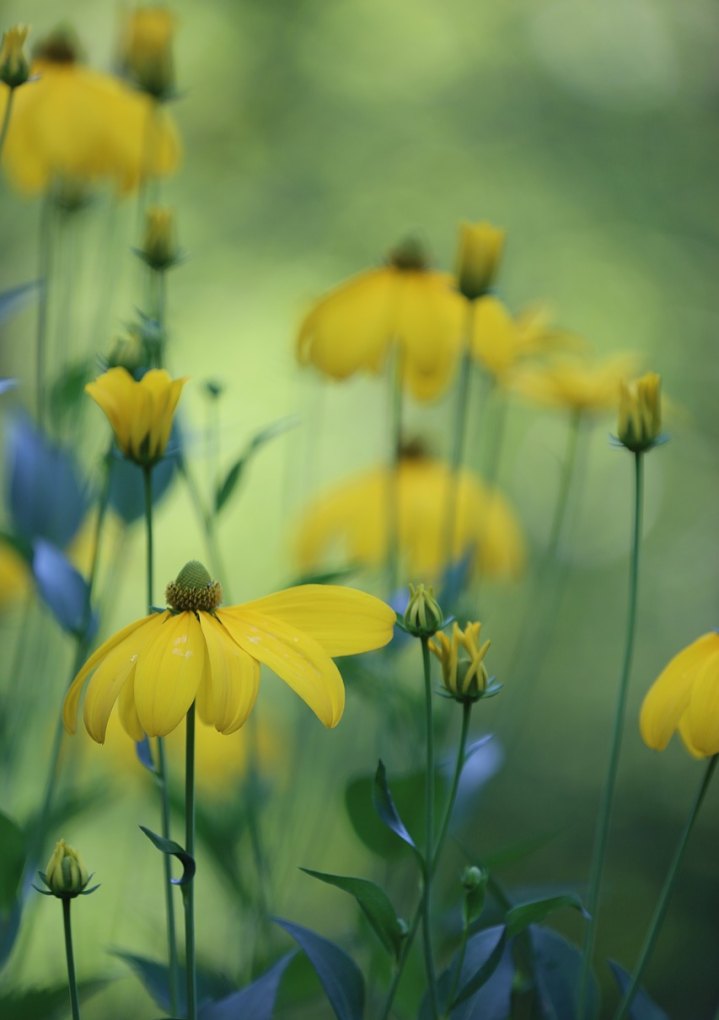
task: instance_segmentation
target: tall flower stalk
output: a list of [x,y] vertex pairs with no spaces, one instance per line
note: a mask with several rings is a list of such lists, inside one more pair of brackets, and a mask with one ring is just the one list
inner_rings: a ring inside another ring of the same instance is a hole
[[434,1020],[439,1020],[439,1011],[432,943],[431,910],[431,890],[433,873],[434,845],[434,797],[435,775],[434,750],[434,727],[432,707],[431,667],[428,637],[424,634],[421,638],[425,700],[426,754],[425,793],[425,845],[422,908],[423,951],[431,1012]]
[[[185,919],[185,959],[186,981],[186,1000],[187,1020],[197,1020],[198,1013],[194,918],[194,873],[182,887]],[[188,712],[186,719],[185,801],[185,850],[194,860],[195,828],[195,706],[193,702]]]

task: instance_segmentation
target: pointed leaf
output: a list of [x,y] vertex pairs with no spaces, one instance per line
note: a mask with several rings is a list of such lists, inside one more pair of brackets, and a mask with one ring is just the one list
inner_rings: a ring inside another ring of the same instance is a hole
[[[485,979],[477,989],[464,1001],[454,1006],[449,1014],[452,1020],[505,1020],[510,1015],[514,970],[510,942],[506,940],[503,926],[497,926],[477,932],[468,941],[459,983],[466,986],[473,977],[484,973]],[[440,1005],[445,1005],[454,981],[457,958],[439,977],[437,986]],[[429,997],[425,994],[419,1014],[420,1020],[433,1020]]]
[[586,920],[590,917],[577,895],[573,894],[565,894],[513,906],[506,915],[507,932],[510,937],[518,934],[531,925],[543,922],[550,914],[559,909],[569,907],[579,911]]
[[25,836],[21,828],[5,814],[0,812],[0,916],[11,911],[15,903],[18,890],[24,867],[26,851],[26,843]]
[[364,1009],[364,981],[360,970],[351,958],[340,948],[328,940],[307,929],[275,917],[275,921],[300,945],[316,972],[338,1020],[362,1020]]
[[298,422],[297,416],[291,416],[280,420],[268,426],[257,433],[250,439],[241,455],[231,467],[223,480],[219,485],[215,494],[215,513],[219,514],[231,496],[242,476],[246,467],[254,453],[269,441],[279,435],[296,426]]
[[[530,930],[533,950],[535,986],[542,1020],[571,1020],[576,1014],[577,991],[582,961],[582,954],[579,948],[551,929],[534,925]],[[590,975],[588,1016],[597,1016],[599,996],[596,979]]]
[[28,302],[38,288],[38,283],[34,281],[19,285],[0,293],[0,324],[8,320]]
[[451,1016],[455,1016],[454,1008],[474,997],[479,990],[487,983],[499,966],[505,954],[508,942],[507,931],[503,924],[480,932],[468,940],[467,951],[460,980],[460,991],[452,1003],[453,1009]]
[[405,843],[412,848],[421,861],[422,857],[398,813],[388,786],[384,763],[380,760],[377,768],[373,790],[373,802],[378,815],[384,824]]
[[300,869],[307,874],[321,881],[339,888],[353,896],[362,910],[379,939],[388,951],[398,958],[406,935],[406,927],[401,924],[389,899],[383,889],[371,881],[359,878],[339,876],[302,868]]
[[91,637],[97,629],[98,619],[96,613],[88,613],[89,588],[87,582],[61,551],[50,543],[42,539],[37,539],[34,545],[32,564],[32,573],[40,596],[51,611],[57,622],[64,630],[78,637]]
[[[170,1010],[170,989],[169,970],[167,964],[120,950],[110,950],[111,954],[129,966],[158,1006],[164,1010]],[[212,1001],[221,999],[230,994],[232,987],[226,977],[199,966],[197,970],[198,996],[204,1018],[204,1006]],[[181,964],[178,968],[179,1001],[178,1008],[180,1013],[185,1013],[185,991],[186,985],[184,969]]]
[[[636,991],[629,1010],[629,1020],[669,1020],[668,1016],[650,997],[641,986]],[[632,975],[614,961],[610,960],[609,965],[622,997],[627,992],[632,980]]]
[[143,825],[138,826],[157,849],[164,853],[175,857],[181,862],[183,869],[183,874],[181,878],[171,880],[173,884],[183,886],[193,879],[196,869],[195,859],[176,842],[165,838],[153,832]]
[[296,955],[295,951],[284,955],[263,975],[247,987],[205,1007],[202,1012],[202,1020],[242,1020],[246,1018],[254,1020],[272,1020],[275,1004],[280,983],[288,965]]

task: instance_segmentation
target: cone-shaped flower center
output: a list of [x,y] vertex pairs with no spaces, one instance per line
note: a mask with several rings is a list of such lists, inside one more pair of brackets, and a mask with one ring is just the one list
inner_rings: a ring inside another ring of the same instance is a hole
[[420,241],[415,238],[407,238],[392,250],[389,254],[389,264],[395,268],[408,271],[412,270],[416,271],[428,269],[429,262],[426,251]]
[[222,590],[219,582],[214,582],[204,565],[194,560],[188,562],[182,569],[174,582],[170,582],[166,589],[166,600],[169,607],[177,612],[190,611],[198,611],[211,612],[219,606],[222,598]]
[[39,42],[32,53],[35,59],[55,64],[76,64],[79,56],[79,49],[76,36],[69,30],[60,28]]

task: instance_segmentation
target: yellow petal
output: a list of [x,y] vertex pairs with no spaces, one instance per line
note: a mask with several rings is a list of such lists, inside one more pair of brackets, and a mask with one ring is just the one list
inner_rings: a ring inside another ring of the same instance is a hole
[[325,726],[334,727],[340,720],[344,707],[344,686],[338,670],[330,657],[317,641],[278,619],[254,611],[243,606],[217,610],[217,616],[236,642],[251,656],[267,666],[283,680],[303,699]]
[[[677,654],[664,669],[645,696],[640,713],[640,729],[643,741],[651,748],[661,751],[666,747],[690,702],[693,686],[700,668],[719,646],[719,635],[712,632],[701,637]],[[696,741],[692,735],[692,743],[697,746]]]
[[221,733],[228,734],[240,728],[248,717],[255,703],[259,688],[259,663],[239,646],[222,623],[209,614],[200,613],[200,623],[207,647],[208,665],[202,692],[204,703],[202,716],[204,721],[213,724]]
[[450,275],[431,271],[398,271],[398,298],[393,329],[403,348],[403,377],[414,397],[421,401],[435,399],[447,386],[453,374],[462,342],[463,317],[465,302],[453,288]]
[[84,706],[84,718],[85,726],[92,739],[99,743],[104,743],[108,721],[113,708],[128,679],[134,672],[138,657],[160,631],[163,615],[158,614],[148,620],[145,626],[136,630],[108,654],[98,666],[88,685]]
[[138,659],[134,680],[135,704],[140,725],[148,736],[164,736],[178,725],[194,701],[203,676],[207,652],[201,627],[193,612],[183,612],[175,615],[168,614],[153,640]]
[[703,755],[709,756],[719,753],[719,635],[714,634],[713,651],[709,652],[697,671],[692,688],[689,705],[686,715],[686,731],[690,745]]
[[133,665],[122,688],[118,701],[118,711],[121,724],[128,736],[136,742],[142,740],[145,735],[137,714],[134,697],[134,684],[135,666]]
[[81,693],[84,682],[88,676],[102,661],[107,656],[135,631],[156,618],[156,613],[130,624],[114,635],[101,645],[87,661],[72,682],[65,698],[63,709],[63,720],[65,728],[69,733],[75,733],[78,707]]
[[282,591],[246,604],[241,607],[282,621],[313,638],[331,656],[352,655],[384,646],[391,640],[396,614],[390,607],[376,597],[354,589],[330,585],[303,585]]

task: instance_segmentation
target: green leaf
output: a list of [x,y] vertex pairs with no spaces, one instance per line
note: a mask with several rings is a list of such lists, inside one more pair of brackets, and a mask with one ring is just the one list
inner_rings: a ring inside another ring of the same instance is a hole
[[[669,1020],[668,1016],[660,1007],[656,1005],[644,989],[640,986],[637,990],[629,1009],[629,1020]],[[632,975],[614,961],[610,960],[609,965],[622,997],[627,992],[632,980]]]
[[202,1020],[237,1020],[242,1017],[254,1020],[272,1020],[279,987],[287,967],[297,953],[296,950],[281,957],[268,971],[245,988],[231,994],[220,1001],[207,1005],[202,1012]]
[[158,850],[168,855],[174,856],[181,862],[183,869],[183,874],[181,878],[171,880],[172,884],[183,886],[193,879],[196,869],[195,859],[176,842],[165,838],[153,832],[143,825],[138,826]]
[[0,323],[3,323],[9,319],[19,310],[23,307],[38,288],[38,283],[33,281],[28,283],[17,286],[0,293]]
[[380,820],[405,843],[412,848],[417,856],[422,860],[421,856],[412,837],[403,822],[396,808],[388,785],[384,763],[380,760],[377,768],[373,790],[373,803]]
[[249,441],[240,457],[235,461],[222,482],[218,485],[215,495],[215,513],[219,514],[231,496],[240,480],[248,463],[256,452],[270,440],[294,427],[298,424],[298,418],[294,416],[288,416],[268,426],[254,435]]
[[0,914],[10,911],[14,906],[25,863],[26,851],[26,840],[23,832],[18,825],[6,815],[0,812]]
[[[169,979],[169,969],[166,963],[156,961],[134,954],[119,950],[111,950],[111,954],[126,963],[138,978],[158,1007],[170,1011]],[[232,990],[232,986],[226,977],[202,967],[197,967],[198,998],[201,1004],[226,997]],[[185,992],[186,984],[184,968],[181,964],[178,968],[179,988],[179,999],[178,1008],[181,1013],[185,1013]]]
[[[582,951],[558,933],[548,928],[534,925],[530,930],[533,955],[533,971],[541,1020],[570,1020],[576,1015],[577,1001],[577,991],[582,962]],[[587,1016],[593,1017],[598,1014],[599,996],[598,987],[594,975],[590,974]]]
[[508,941],[507,929],[504,925],[500,925],[480,932],[468,941],[467,950],[467,959],[472,960],[470,950],[476,943],[481,949],[481,962],[479,966],[473,965],[474,972],[471,978],[462,986],[460,991],[451,1004],[453,1008],[459,1005],[475,995],[490,979],[499,966],[504,956]]
[[[67,982],[54,987],[11,992],[0,993],[0,1016],[25,1020],[65,1020],[68,1014],[68,991]],[[78,994],[81,1001],[86,1001],[110,982],[103,980],[78,982]]]
[[510,937],[519,934],[531,925],[541,923],[552,913],[559,909],[568,907],[579,911],[586,920],[590,916],[585,909],[578,896],[574,894],[565,894],[513,906],[507,913],[506,918],[507,932]]
[[50,405],[51,413],[55,422],[62,422],[65,415],[69,413],[76,416],[85,403],[83,399],[85,385],[93,379],[97,373],[94,359],[89,359],[73,363],[65,367],[54,382],[50,394]]
[[386,949],[398,960],[406,934],[406,927],[400,922],[388,897],[382,888],[371,881],[359,878],[339,876],[301,868],[307,874],[323,882],[335,886],[353,896],[364,913],[373,929]]
[[364,981],[360,970],[351,958],[337,945],[307,929],[282,919],[274,918],[275,922],[283,928],[299,945],[306,955],[315,970],[329,1001],[338,1020],[362,1020],[364,1012]]

